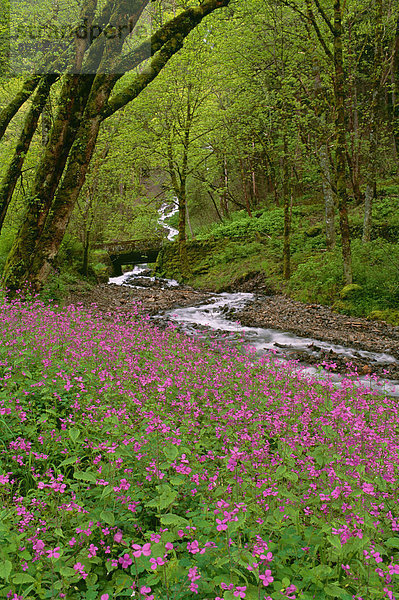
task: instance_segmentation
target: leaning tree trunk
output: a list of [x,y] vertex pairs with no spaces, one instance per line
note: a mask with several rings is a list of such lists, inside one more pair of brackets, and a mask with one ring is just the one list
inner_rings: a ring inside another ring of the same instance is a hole
[[77,133],[75,141],[71,149],[68,164],[61,184],[57,192],[43,232],[36,243],[35,254],[29,274],[29,280],[36,290],[40,290],[51,271],[54,259],[57,254],[74,207],[81,189],[84,183],[90,161],[93,155],[102,119],[101,110],[106,105],[114,84],[115,75],[97,75],[92,87],[91,93],[83,117],[81,125]]
[[4,176],[0,184],[0,232],[3,225],[12,196],[17,182],[21,174],[22,167],[38,124],[39,118],[46,104],[51,87],[58,76],[52,75],[43,78],[39,84],[32,100],[32,104],[25,118],[24,124],[12,159]]
[[342,14],[340,0],[334,0],[334,69],[335,73],[334,84],[334,91],[336,115],[335,125],[336,141],[335,158],[337,195],[342,249],[344,280],[345,285],[351,284],[353,280],[352,269],[352,262],[350,236],[347,205],[348,199],[346,177],[346,139],[345,116],[345,90],[344,86],[345,80],[343,65],[343,57],[342,40],[343,36],[342,19]]
[[25,81],[21,89],[7,106],[0,111],[0,139],[2,138],[9,124],[15,115],[28,98],[31,96],[42,78],[40,75],[35,75]]
[[[110,95],[117,76],[109,76],[97,75],[74,145],[70,152],[70,156],[65,174],[61,185],[56,195],[51,212],[47,219],[45,230],[37,242],[34,260],[31,266],[29,276],[25,279],[33,285],[36,290],[40,290],[52,269],[56,257],[80,191],[83,185],[94,150],[101,122],[113,113],[108,111]],[[150,65],[137,76],[129,91],[129,101],[138,95],[158,74],[174,53],[181,48],[183,40],[179,35],[177,41],[174,37],[163,47],[158,56],[154,57]]]
[[27,207],[24,219],[6,261],[2,277],[3,284],[12,292],[20,288],[24,281],[28,281],[37,241],[43,231],[46,219],[51,208],[54,196],[66,164],[90,90],[94,76],[75,76],[68,76],[64,82],[60,108],[51,132],[50,138],[36,172],[32,190],[27,200]]

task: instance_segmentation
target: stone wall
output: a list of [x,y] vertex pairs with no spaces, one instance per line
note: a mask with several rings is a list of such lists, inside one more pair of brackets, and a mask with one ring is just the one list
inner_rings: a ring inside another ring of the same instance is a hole
[[[199,275],[208,272],[211,265],[210,263],[213,253],[220,245],[220,241],[208,241],[187,241],[186,244],[188,263],[191,275]],[[156,265],[156,274],[163,277],[174,278],[178,279],[181,278],[179,267],[179,250],[177,242],[170,242],[163,247],[159,253]]]

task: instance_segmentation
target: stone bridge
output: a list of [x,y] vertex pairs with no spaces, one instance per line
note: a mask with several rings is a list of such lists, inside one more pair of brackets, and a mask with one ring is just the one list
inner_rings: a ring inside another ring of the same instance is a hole
[[113,267],[113,271],[112,276],[117,276],[122,275],[122,266],[129,264],[137,264],[149,262],[151,263],[155,262],[163,244],[163,238],[154,238],[147,240],[135,240],[119,242],[114,242],[95,244],[93,248],[101,249],[107,252]]

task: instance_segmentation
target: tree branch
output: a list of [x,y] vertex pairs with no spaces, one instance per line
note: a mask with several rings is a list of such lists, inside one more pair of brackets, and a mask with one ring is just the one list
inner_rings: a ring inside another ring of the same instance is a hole
[[185,37],[200,23],[203,18],[218,8],[227,6],[231,0],[205,0],[200,6],[187,9],[176,17],[168,22],[149,39],[144,42],[136,49],[124,58],[116,65],[116,69],[121,72],[133,69],[150,55],[156,53],[149,64],[141,74],[137,75],[132,83],[119,93],[111,97],[102,114],[104,119],[108,117],[132,100],[154,79],[170,59],[183,45]]
[[25,81],[21,89],[14,98],[0,113],[0,139],[2,138],[10,122],[21,107],[32,94],[38,85],[42,77],[41,75],[31,77]]
[[335,34],[335,30],[333,25],[320,4],[319,0],[313,0],[321,17],[322,17],[325,22],[333,35]]

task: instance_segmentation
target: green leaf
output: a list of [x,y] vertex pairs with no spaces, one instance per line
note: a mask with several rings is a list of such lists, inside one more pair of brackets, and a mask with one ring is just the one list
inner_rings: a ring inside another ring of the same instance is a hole
[[174,461],[177,458],[178,454],[178,448],[173,445],[169,445],[171,446],[167,446],[162,449],[165,456],[170,462]]
[[30,575],[26,573],[20,572],[21,573],[16,573],[12,578],[13,583],[18,584],[29,583],[33,583],[37,580],[36,579]]
[[320,579],[328,577],[333,572],[332,568],[327,565],[321,564],[309,570],[309,573]]
[[173,477],[171,477],[169,481],[172,485],[177,486],[179,486],[183,484],[185,480],[181,477],[175,476]]
[[66,466],[68,465],[75,464],[77,459],[77,456],[73,456],[66,459],[59,464],[59,467]]
[[385,545],[392,548],[399,548],[399,537],[394,537],[396,538],[390,538],[385,541]]
[[283,478],[281,477],[286,473],[287,469],[288,468],[284,465],[280,465],[277,469],[275,475],[277,479]]
[[108,485],[109,486],[105,486],[102,492],[101,497],[102,498],[108,497],[113,491],[113,490],[112,486]]
[[75,479],[93,483],[96,483],[96,476],[91,472],[75,471],[73,475]]
[[65,566],[63,566],[59,568],[59,573],[64,577],[68,577],[73,576],[77,573],[76,572],[73,568]]
[[68,432],[69,436],[74,443],[76,443],[76,442],[80,436],[80,429],[77,427],[73,427],[68,430]]
[[145,585],[149,586],[153,586],[159,583],[160,579],[159,575],[155,574],[153,574],[146,578],[145,583]]
[[189,525],[189,521],[186,519],[177,515],[171,513],[167,513],[167,514],[162,515],[160,520],[163,525],[172,525],[178,527],[183,527]]
[[8,581],[10,575],[12,570],[12,563],[8,560],[6,560],[2,563],[0,563],[0,578],[5,580]]
[[169,506],[176,498],[178,494],[179,493],[168,486],[164,486],[168,489],[165,489],[161,495],[159,501],[161,511],[162,510]]
[[339,537],[335,535],[330,535],[332,536],[327,536],[327,539],[333,547],[334,546],[337,550],[341,551],[342,549],[342,545],[341,541]]
[[114,514],[110,511],[105,511],[105,510],[100,513],[100,519],[106,523],[112,526],[115,524],[115,518]]
[[63,532],[61,528],[56,528],[54,531],[55,534],[60,537],[65,537]]
[[335,598],[339,598],[343,600],[350,600],[352,599],[352,595],[348,593],[342,588],[334,584],[329,584],[324,587],[324,590],[327,595]]
[[247,586],[246,593],[245,600],[258,600],[259,596],[258,587],[256,587],[250,584],[250,585]]

